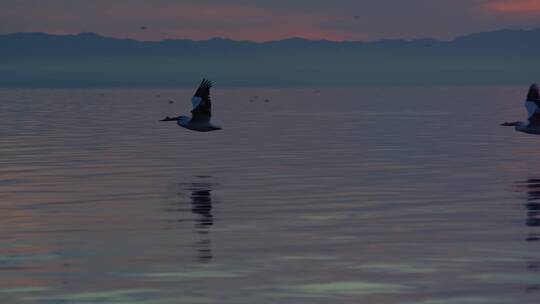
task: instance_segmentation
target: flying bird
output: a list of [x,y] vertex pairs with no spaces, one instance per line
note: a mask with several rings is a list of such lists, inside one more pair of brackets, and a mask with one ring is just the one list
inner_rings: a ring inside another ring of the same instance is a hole
[[191,118],[186,116],[166,117],[160,121],[176,121],[179,126],[195,131],[204,132],[219,130],[222,128],[211,123],[210,124],[211,114],[211,110],[210,89],[213,83],[206,79],[203,79],[191,100],[193,106]]
[[538,85],[535,83],[530,86],[526,101],[524,105],[528,113],[528,120],[525,122],[520,121],[512,122],[506,122],[500,125],[502,126],[514,126],[515,130],[518,131],[531,134],[536,134],[540,135],[540,96],[539,89]]

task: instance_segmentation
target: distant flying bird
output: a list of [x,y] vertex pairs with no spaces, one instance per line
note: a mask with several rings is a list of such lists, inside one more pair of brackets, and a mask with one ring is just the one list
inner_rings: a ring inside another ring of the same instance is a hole
[[176,121],[179,126],[192,130],[202,132],[206,132],[218,130],[221,130],[221,127],[214,125],[210,123],[211,115],[211,110],[210,89],[213,85],[209,80],[203,79],[197,90],[192,98],[193,109],[191,111],[192,115],[191,118],[186,116],[168,117],[160,121]]
[[515,130],[518,131],[531,134],[540,134],[540,96],[539,89],[538,85],[535,83],[530,86],[526,101],[525,102],[525,107],[528,113],[528,120],[525,122],[518,121],[514,122],[506,122],[500,125],[505,126],[514,126]]
[[146,30],[147,28],[147,26],[141,26],[140,29],[142,30]]

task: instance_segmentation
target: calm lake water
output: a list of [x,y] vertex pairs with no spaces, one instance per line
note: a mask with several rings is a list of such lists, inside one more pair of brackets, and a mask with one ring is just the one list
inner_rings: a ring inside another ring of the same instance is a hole
[[224,130],[210,133],[190,132],[160,118],[189,112],[193,90],[151,89],[0,89],[0,303],[417,303],[421,304],[478,303],[538,303],[540,289],[540,138],[497,125],[501,122],[524,119],[526,87],[307,89],[213,89],[213,121]]

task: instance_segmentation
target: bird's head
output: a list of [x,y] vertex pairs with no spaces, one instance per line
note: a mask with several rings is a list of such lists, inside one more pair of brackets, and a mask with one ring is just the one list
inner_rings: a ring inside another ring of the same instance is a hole
[[514,121],[516,122],[506,122],[499,125],[504,126],[513,126],[515,130],[517,130],[519,131],[527,127],[527,124],[524,122],[518,121]]
[[189,117],[185,116],[169,117],[167,115],[167,117],[159,121],[175,121],[179,122],[189,120]]

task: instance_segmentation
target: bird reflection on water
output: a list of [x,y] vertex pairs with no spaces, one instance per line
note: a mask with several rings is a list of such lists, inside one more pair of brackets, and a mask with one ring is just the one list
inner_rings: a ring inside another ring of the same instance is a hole
[[197,215],[200,217],[196,220],[198,229],[198,233],[204,234],[208,234],[208,228],[213,225],[213,216],[211,212],[212,208],[212,204],[210,184],[202,183],[192,183],[191,195],[192,213]]
[[[526,225],[529,227],[540,227],[540,179],[529,179],[525,181],[516,183],[521,187],[519,188],[524,188],[527,195],[527,198],[525,206],[527,210]],[[538,233],[530,233],[529,236],[528,241],[536,241],[540,240]]]
[[[197,261],[202,262],[210,262],[213,257],[211,246],[210,230],[214,223],[214,217],[212,213],[213,206],[212,191],[212,187],[216,184],[205,182],[194,182],[190,183],[180,183],[177,185],[181,188],[176,193],[177,200],[174,204],[176,208],[166,209],[168,211],[173,211],[177,214],[175,222],[185,223],[189,222],[193,222],[193,234],[196,238],[192,245],[197,254]],[[212,177],[206,176],[197,176],[198,179],[206,179]]]
[[[540,225],[540,179],[527,179],[529,180],[517,182],[518,187],[526,192],[527,196],[525,205],[527,212],[525,223],[526,226],[531,228],[526,239],[527,242],[538,242],[540,239],[540,235],[537,230],[539,229]],[[540,261],[535,260],[527,262],[527,270],[531,272],[538,272],[540,269]],[[536,292],[540,290],[540,285],[536,284],[531,284],[524,290],[527,292]]]
[[191,212],[197,216],[194,220],[195,223],[194,232],[200,236],[198,241],[193,245],[197,250],[198,256],[198,260],[202,262],[207,262],[211,261],[213,257],[211,247],[211,240],[209,236],[210,229],[214,222],[214,219],[212,213],[212,201],[211,190],[212,184],[203,182],[199,182],[195,183],[191,183],[187,190],[191,192],[190,196],[191,204]]

